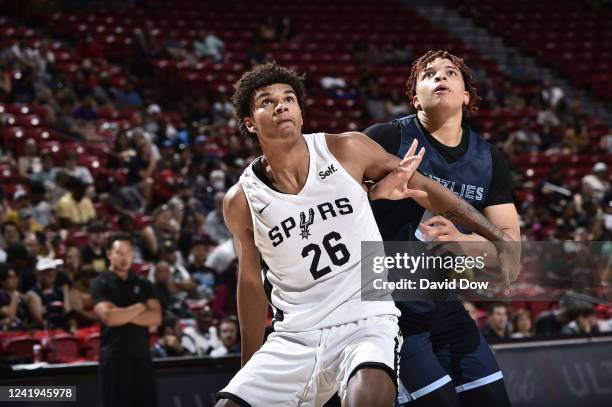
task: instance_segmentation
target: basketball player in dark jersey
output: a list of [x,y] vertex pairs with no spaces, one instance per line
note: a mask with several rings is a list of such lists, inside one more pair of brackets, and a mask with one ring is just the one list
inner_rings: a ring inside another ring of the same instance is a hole
[[[417,140],[427,151],[418,171],[440,182],[477,208],[512,241],[520,241],[520,231],[517,212],[512,200],[510,173],[505,160],[499,151],[464,124],[465,117],[475,110],[479,98],[472,73],[461,59],[445,51],[430,51],[414,62],[406,87],[407,95],[416,113],[387,123],[375,124],[364,132],[392,154],[402,157],[412,141]],[[477,327],[460,302],[452,301],[406,301],[396,303],[401,311],[400,326],[404,335],[400,369],[401,389],[397,402],[403,406],[509,406],[510,402],[504,384],[502,374],[489,347]],[[400,201],[376,201],[371,204],[384,241],[462,241],[487,242],[485,238],[455,225],[449,219],[431,214],[411,199]]]

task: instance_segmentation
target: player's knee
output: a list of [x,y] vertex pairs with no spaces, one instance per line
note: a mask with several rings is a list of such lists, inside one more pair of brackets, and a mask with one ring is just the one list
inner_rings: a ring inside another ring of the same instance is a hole
[[215,407],[240,407],[239,405],[228,399],[219,399],[215,405]]
[[378,369],[364,369],[359,371],[350,379],[347,391],[346,404],[347,407],[389,407],[394,405],[396,393],[396,389],[390,377],[385,371]]

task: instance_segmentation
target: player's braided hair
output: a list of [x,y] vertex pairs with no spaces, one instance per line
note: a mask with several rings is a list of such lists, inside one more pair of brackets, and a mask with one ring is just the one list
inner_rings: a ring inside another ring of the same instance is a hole
[[450,60],[460,71],[462,75],[465,84],[465,88],[468,92],[470,97],[468,105],[463,107],[463,113],[464,117],[468,117],[478,109],[477,105],[481,99],[478,93],[474,76],[472,71],[465,63],[463,59],[443,50],[430,50],[419,58],[412,64],[409,78],[405,85],[406,94],[409,99],[409,106],[414,111],[414,107],[411,102],[416,93],[416,88],[418,76],[427,66],[431,62],[438,58]]
[[261,88],[280,83],[290,85],[296,93],[298,103],[303,115],[306,94],[304,83],[304,75],[300,75],[289,69],[276,64],[276,62],[270,62],[265,64],[259,65],[244,73],[234,86],[235,90],[232,97],[233,113],[237,123],[239,131],[246,136],[256,136],[247,130],[244,119],[253,113],[252,99],[255,91]]

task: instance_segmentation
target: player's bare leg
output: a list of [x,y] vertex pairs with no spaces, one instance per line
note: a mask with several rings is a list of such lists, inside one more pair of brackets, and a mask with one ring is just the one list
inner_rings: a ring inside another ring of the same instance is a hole
[[345,405],[348,407],[389,407],[394,405],[396,394],[396,388],[389,375],[384,371],[380,369],[370,368],[360,370],[349,380]]
[[239,405],[232,401],[227,399],[221,399],[220,401],[219,399],[215,405],[215,407],[240,407]]

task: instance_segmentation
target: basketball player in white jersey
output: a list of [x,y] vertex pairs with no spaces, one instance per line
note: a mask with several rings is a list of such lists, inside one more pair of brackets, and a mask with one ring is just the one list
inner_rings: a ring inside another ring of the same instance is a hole
[[[345,406],[392,407],[397,389],[397,354],[401,341],[397,320],[399,313],[392,301],[361,302],[361,241],[382,241],[370,208],[364,181],[370,180],[377,183],[369,189],[370,199],[401,199],[412,197],[434,212],[454,213],[460,221],[500,237],[501,233],[466,203],[443,187],[415,172],[423,154],[414,155],[417,147],[414,143],[401,161],[361,133],[325,134],[302,134],[302,111],[305,95],[302,79],[288,69],[270,63],[255,67],[239,79],[233,99],[235,114],[241,132],[257,136],[263,152],[244,172],[239,182],[229,190],[224,202],[224,218],[233,235],[239,260],[238,310],[242,334],[242,368],[219,394],[217,406],[322,406],[336,391]],[[275,308],[274,331],[262,346],[268,302]]]

